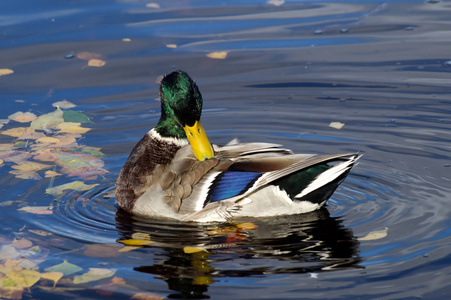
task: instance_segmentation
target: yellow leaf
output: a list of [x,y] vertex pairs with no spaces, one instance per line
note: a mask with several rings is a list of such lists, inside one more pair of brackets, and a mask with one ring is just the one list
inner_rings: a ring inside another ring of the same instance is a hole
[[102,67],[107,63],[103,60],[99,59],[90,59],[88,62],[88,66],[98,67]]
[[364,241],[368,241],[381,239],[387,236],[388,232],[388,228],[384,228],[386,229],[375,231],[373,231],[369,233],[365,236],[361,238],[360,238],[357,240]]
[[52,137],[48,137],[47,136],[40,138],[35,141],[39,143],[50,144],[54,144],[60,142],[60,140],[56,138]]
[[0,165],[2,165],[4,161],[1,159],[0,160]]
[[33,129],[29,127],[16,127],[18,128],[13,128],[0,132],[1,134],[6,135],[13,137],[18,137],[26,133],[34,132],[34,129]]
[[252,230],[257,228],[257,226],[255,224],[248,222],[244,223],[241,223],[236,225],[236,227],[241,229]]
[[80,52],[77,54],[77,58],[85,60],[97,59],[102,60],[104,59],[104,56],[100,54],[89,52]]
[[41,276],[42,278],[50,280],[54,282],[54,286],[56,286],[57,282],[65,275],[61,272],[48,272],[46,273],[42,273]]
[[14,71],[10,69],[2,68],[4,69],[0,69],[0,76],[12,74],[14,73]]
[[19,165],[13,165],[12,168],[17,170],[26,171],[37,171],[53,167],[51,165],[43,164],[35,162],[31,162],[27,161]]
[[123,38],[122,41],[125,42],[131,42],[131,39],[129,38]]
[[341,129],[345,124],[340,122],[332,122],[329,124],[329,128],[330,127],[337,129]]
[[88,272],[81,275],[78,275],[74,276],[73,284],[78,284],[90,282],[95,281],[113,276],[115,274],[116,270],[117,269],[113,269],[93,268],[89,268]]
[[125,240],[117,240],[117,242],[121,243],[127,246],[138,246],[149,245],[155,242],[148,240],[141,240],[131,239],[127,239]]
[[177,45],[175,44],[167,44],[166,47],[169,48],[177,48]]
[[67,109],[71,108],[76,107],[76,105],[70,102],[65,99],[60,101],[52,103],[53,108],[54,107],[58,107],[63,109]]
[[54,128],[59,124],[63,122],[64,122],[63,116],[63,112],[61,109],[57,108],[55,111],[39,116],[36,120],[32,121],[30,126],[32,129],[39,130],[53,129]]
[[40,273],[36,271],[32,270],[20,270],[22,271],[15,272],[13,271],[9,273],[5,274],[6,276],[15,282],[16,286],[21,287],[30,287],[34,285],[41,277]]
[[195,247],[187,246],[183,248],[183,251],[188,254],[193,253],[201,252],[202,251],[207,250],[203,247]]
[[45,172],[45,176],[43,177],[48,178],[59,176],[63,175],[57,172],[48,170],[48,171]]
[[81,123],[71,122],[63,122],[65,123],[61,123],[56,127],[61,130],[59,131],[61,132],[74,133],[78,133],[82,134],[87,132],[91,129],[90,128],[86,128],[80,127]]
[[30,122],[36,119],[38,117],[34,114],[29,112],[26,112],[24,113],[20,111],[13,114],[8,117],[11,121],[12,120],[22,123],[25,123]]
[[63,191],[68,189],[73,190],[85,191],[89,190],[100,184],[94,184],[88,185],[80,181],[75,181],[73,182],[54,187],[46,189],[46,193],[49,194],[54,195],[54,196],[62,194]]
[[225,59],[227,57],[228,53],[227,51],[220,51],[218,52],[212,52],[206,55],[208,57],[214,59]]

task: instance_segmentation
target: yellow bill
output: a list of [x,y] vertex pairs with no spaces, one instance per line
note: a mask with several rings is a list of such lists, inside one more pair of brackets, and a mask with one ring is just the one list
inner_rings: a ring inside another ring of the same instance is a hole
[[193,150],[195,156],[198,160],[203,161],[214,156],[214,152],[213,148],[210,143],[202,125],[199,121],[195,121],[197,122],[191,127],[187,126],[183,127]]

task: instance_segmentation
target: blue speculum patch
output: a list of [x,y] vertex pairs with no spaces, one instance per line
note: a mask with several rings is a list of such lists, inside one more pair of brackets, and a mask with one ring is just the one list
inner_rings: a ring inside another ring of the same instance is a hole
[[209,201],[218,201],[239,195],[243,192],[257,180],[263,173],[250,172],[236,171],[226,171],[219,176],[215,181],[212,186],[213,192],[210,197]]

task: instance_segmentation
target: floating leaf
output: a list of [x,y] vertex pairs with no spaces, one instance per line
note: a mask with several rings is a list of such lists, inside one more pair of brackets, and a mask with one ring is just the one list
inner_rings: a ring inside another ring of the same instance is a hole
[[12,74],[14,73],[14,71],[10,69],[3,68],[1,69],[0,70],[0,76]]
[[345,124],[340,122],[332,122],[329,124],[329,128],[330,127],[337,129],[341,129]]
[[19,140],[26,140],[30,139],[31,140],[35,140],[46,137],[46,135],[42,132],[37,132],[33,130],[34,131],[27,132],[18,137]]
[[33,152],[33,159],[35,160],[51,162],[55,162],[58,158],[57,154],[55,153],[53,149],[43,149]]
[[23,295],[24,289],[23,287],[10,287],[0,286],[0,299],[13,299],[18,300],[22,299]]
[[23,211],[28,213],[39,214],[44,215],[53,214],[53,207],[49,206],[27,206],[19,209],[19,211]]
[[36,271],[32,270],[20,270],[22,271],[15,272],[13,271],[6,274],[5,275],[9,278],[15,282],[16,286],[21,287],[25,287],[25,288],[33,286],[41,277],[40,273]]
[[76,265],[70,263],[65,260],[64,259],[63,263],[50,267],[46,268],[45,271],[48,272],[60,272],[67,276],[68,275],[78,272],[84,269]]
[[84,123],[92,123],[88,116],[86,116],[83,112],[75,111],[64,111],[63,116],[65,122]]
[[29,248],[34,245],[33,244],[30,240],[23,238],[22,239],[14,240],[12,244],[11,245],[17,249],[22,249]]
[[[13,247],[9,245],[4,245],[0,247],[0,260],[13,259],[21,256],[20,252],[19,252]],[[0,268],[0,273],[4,273],[5,271],[1,269]]]
[[30,122],[36,119],[38,117],[34,114],[29,112],[26,112],[24,113],[20,111],[13,114],[8,117],[11,121],[12,120],[22,123],[25,123]]
[[1,159],[0,160],[0,165],[2,165],[4,161]]
[[89,52],[80,52],[77,54],[77,58],[85,60],[97,59],[101,60],[105,58],[103,55],[97,53]]
[[227,57],[228,53],[227,51],[220,51],[218,52],[212,52],[207,54],[206,56],[213,59],[225,59]]
[[26,179],[41,180],[42,178],[39,174],[34,171],[27,171],[15,170],[11,170],[9,173],[14,175],[17,178],[22,179]]
[[73,190],[85,191],[89,190],[100,184],[94,184],[88,185],[80,181],[74,181],[74,182],[63,184],[62,185],[46,189],[46,193],[49,194],[56,196],[62,194],[63,191],[68,189]]
[[32,129],[41,130],[52,129],[56,127],[60,123],[64,122],[63,116],[63,112],[61,109],[57,108],[54,112],[49,113],[39,116],[36,120],[32,121],[30,126]]
[[12,144],[0,144],[0,151],[11,150],[15,148],[16,147]]
[[52,165],[42,164],[40,163],[28,161],[18,165],[13,165],[12,168],[17,170],[26,171],[37,171],[50,168],[52,167]]
[[87,132],[91,129],[90,128],[86,128],[80,127],[81,123],[75,122],[65,122],[60,124],[56,127],[60,130],[60,132],[74,133],[78,133],[82,134]]
[[46,171],[45,174],[44,178],[45,177],[46,178],[50,178],[58,176],[59,176],[63,175],[57,172],[53,171],[48,170],[50,171]]
[[169,48],[177,48],[177,45],[175,44],[167,44],[166,47]]
[[107,63],[103,60],[97,59],[92,59],[88,61],[88,66],[97,67],[102,67]]
[[48,236],[52,235],[52,233],[47,231],[41,230],[29,230],[29,232],[42,236]]
[[11,200],[7,201],[0,202],[0,207],[5,206],[11,206],[14,202]]
[[381,239],[387,236],[388,232],[388,228],[384,228],[386,229],[375,231],[373,231],[369,233],[365,236],[361,238],[360,238],[357,240],[364,241],[368,241]]
[[90,282],[95,281],[113,276],[115,274],[116,270],[117,269],[113,269],[93,268],[89,268],[88,272],[81,275],[74,276],[73,284],[78,284]]
[[64,100],[53,103],[52,106],[57,107],[64,109],[68,109],[71,108],[76,107],[76,105],[70,102],[65,99]]
[[273,5],[277,7],[281,6],[286,2],[283,0],[268,0],[267,3],[268,4]]
[[129,38],[123,38],[122,41],[125,42],[131,42],[131,39]]
[[57,282],[65,275],[61,272],[46,272],[48,273],[43,273],[41,274],[41,278],[50,280],[54,282],[54,285],[52,286],[56,286]]
[[36,142],[46,144],[55,144],[60,142],[60,140],[58,138],[50,137],[45,136],[45,137],[40,138],[36,140]]
[[3,131],[0,132],[0,134],[7,135],[13,137],[19,137],[25,133],[34,132],[34,129],[29,127],[16,127],[18,128],[13,128]]
[[161,6],[157,3],[148,3],[147,2],[146,7],[150,8],[159,9],[160,7]]
[[118,252],[119,249],[123,247],[117,244],[89,244],[84,246],[84,255],[91,257],[116,257],[119,255]]
[[66,174],[70,177],[74,177],[75,176],[79,177],[84,180],[94,180],[99,176],[108,173],[108,171],[102,168],[91,166],[89,167],[84,167],[73,169],[63,168],[61,171]]

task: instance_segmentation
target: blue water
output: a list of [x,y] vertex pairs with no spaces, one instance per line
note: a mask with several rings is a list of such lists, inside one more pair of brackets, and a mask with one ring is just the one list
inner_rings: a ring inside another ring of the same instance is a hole
[[[449,299],[451,292],[451,228],[449,205],[451,198],[451,130],[451,58],[449,43],[451,5],[447,2],[407,1],[376,2],[372,1],[286,1],[280,6],[260,1],[161,1],[158,8],[146,6],[150,1],[6,1],[0,3],[0,68],[12,69],[15,74],[0,76],[1,120],[18,111],[30,111],[38,115],[53,111],[52,103],[66,98],[92,119],[89,130],[78,142],[82,145],[101,148],[107,173],[86,183],[99,185],[88,191],[68,191],[57,197],[45,194],[45,188],[75,181],[66,175],[38,180],[16,178],[10,173],[12,164],[6,160],[0,168],[1,203],[13,201],[1,207],[0,246],[11,245],[15,239],[28,239],[40,252],[20,252],[24,259],[34,260],[38,273],[65,260],[82,268],[79,273],[65,276],[55,285],[43,279],[24,291],[20,299],[127,299],[145,292],[161,298],[262,299]],[[242,142],[269,141],[282,144],[296,152],[327,154],[359,151],[363,156],[323,210],[307,215],[252,221],[255,227],[240,228],[239,224],[183,224],[134,218],[119,210],[112,195],[116,178],[132,147],[159,119],[158,77],[177,68],[187,71],[197,82],[204,98],[203,124],[212,143],[224,144],[237,136]],[[86,273],[89,268],[116,269],[114,276],[80,284],[73,284],[74,276]],[[104,67],[87,67],[87,61],[75,57],[80,51],[101,54],[106,62]],[[124,253],[122,240],[150,237],[151,244]],[[51,215],[23,213],[22,206],[53,206]],[[227,51],[226,59],[212,59],[205,55],[217,51]],[[385,231],[387,235],[368,240],[360,239],[374,231]],[[2,130],[25,125],[10,121]],[[6,263],[5,248],[0,249],[0,264]],[[0,134],[0,145],[15,140]],[[340,130],[328,126],[332,122],[345,123]],[[186,247],[201,247],[202,251],[189,253]],[[36,229],[51,234],[41,236]]]

